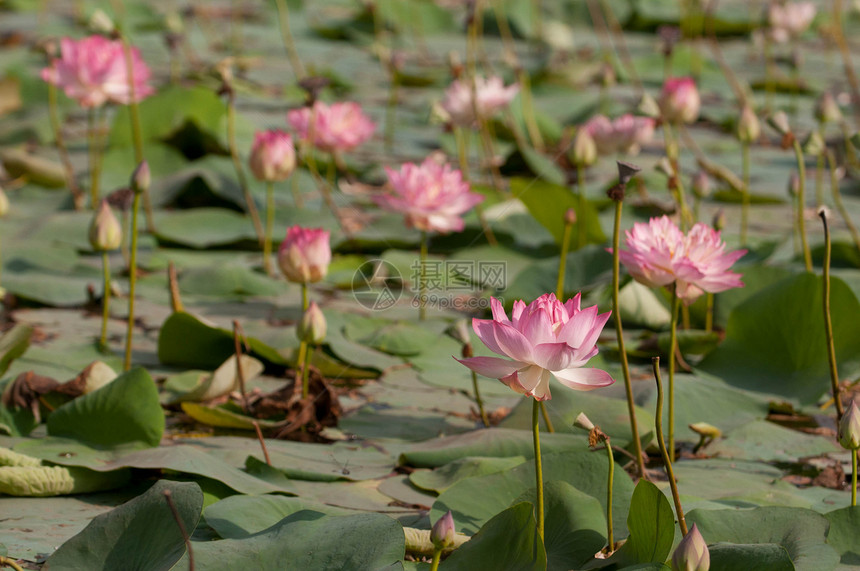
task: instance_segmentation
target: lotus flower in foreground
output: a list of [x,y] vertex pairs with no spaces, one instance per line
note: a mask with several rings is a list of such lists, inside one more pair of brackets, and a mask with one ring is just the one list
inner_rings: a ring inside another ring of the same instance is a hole
[[676,294],[687,306],[705,292],[715,293],[742,286],[741,275],[729,270],[733,263],[745,254],[747,250],[738,250],[727,254],[719,232],[702,223],[695,224],[686,236],[667,216],[653,218],[647,223],[636,223],[631,230],[626,231],[626,249],[619,252],[620,259],[634,279],[651,287],[668,286],[675,283]]
[[552,293],[543,295],[528,305],[521,301],[515,301],[510,320],[498,299],[491,298],[492,319],[473,319],[473,330],[491,351],[506,358],[488,357],[474,357],[457,360],[472,370],[484,376],[498,379],[516,391],[541,401],[551,399],[549,379],[552,374],[564,385],[575,390],[589,390],[610,385],[615,382],[607,372],[593,368],[583,368],[587,361],[598,353],[596,342],[611,313],[598,314],[597,306],[580,309],[580,293],[563,304]]

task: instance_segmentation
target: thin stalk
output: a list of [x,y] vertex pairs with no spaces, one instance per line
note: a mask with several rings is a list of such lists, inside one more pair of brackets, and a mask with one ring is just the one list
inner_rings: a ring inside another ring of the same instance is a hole
[[824,228],[825,248],[823,264],[823,306],[825,329],[825,333],[832,391],[837,413],[837,426],[843,415],[844,411],[840,395],[838,370],[837,366],[830,306],[830,294],[831,288],[830,279],[831,239],[828,221],[823,208],[819,213]]
[[540,405],[541,413],[543,419],[548,433],[555,433],[554,426],[548,413],[548,410],[545,402],[540,401]]
[[683,536],[687,535],[688,531],[686,522],[678,491],[671,460],[664,441],[662,423],[663,390],[660,378],[659,357],[652,357],[652,366],[653,372],[657,386],[657,407],[655,421],[658,443],[665,466],[674,503],[679,526]]
[[89,108],[87,114],[88,148],[88,157],[90,176],[90,195],[91,207],[94,211],[98,208],[99,199],[100,171],[99,163],[100,147],[100,138],[98,132],[96,114],[96,108]]
[[[467,153],[468,143],[468,131],[458,126],[454,126],[454,131],[458,154],[458,160],[461,173],[464,182],[469,182],[469,174]],[[475,210],[482,228],[483,232],[490,246],[497,246],[498,242],[493,231],[486,218],[483,208],[481,204],[476,204]]]
[[253,224],[258,241],[262,244],[264,241],[264,231],[256,205],[250,191],[239,154],[236,138],[235,127],[235,98],[231,88],[227,98],[227,128],[229,147],[230,153],[247,208],[248,212]]
[[302,368],[302,398],[307,398],[309,394],[309,376],[310,366],[312,361],[313,351],[314,348],[308,344],[306,353],[305,362]]
[[312,149],[307,149],[305,155],[305,163],[310,171],[322,195],[324,201],[335,218],[343,231],[348,235],[350,234],[349,230],[344,226],[340,211],[333,197],[331,189],[325,179],[322,177],[316,164],[316,160]]
[[586,219],[587,203],[585,179],[585,170],[583,165],[579,164],[576,167],[577,176],[578,198],[577,221],[577,248],[581,248],[586,245],[587,237],[587,223]]
[[561,247],[556,289],[556,298],[561,301],[564,294],[564,287],[566,268],[566,260],[569,248],[569,243],[572,232],[573,223],[565,215],[565,222]]
[[536,487],[537,531],[542,542],[544,538],[544,508],[543,483],[540,446],[539,427],[539,402],[536,398],[533,403],[532,425],[536,482]]
[[103,288],[102,311],[102,321],[99,342],[99,349],[104,350],[107,348],[107,327],[109,316],[109,306],[111,289],[110,286],[110,269],[108,253],[105,249],[101,252],[103,272]]
[[643,454],[640,440],[635,411],[630,372],[624,343],[622,323],[619,304],[620,252],[619,248],[621,216],[623,200],[616,200],[612,251],[613,261],[612,296],[612,308],[623,375],[631,429],[631,436],[633,441],[635,457],[640,477],[647,479]]
[[858,469],[858,450],[852,450],[852,477],[851,500],[851,505],[852,507],[856,506],[857,494],[857,481],[858,477],[857,473]]
[[188,555],[188,567],[189,571],[194,571],[195,567],[192,543],[181,517],[173,501],[171,489],[164,489],[163,494],[170,510],[183,538]]
[[484,406],[483,401],[480,395],[478,383],[477,374],[472,370],[472,378],[473,390],[476,403],[478,407],[482,422],[485,427],[490,427],[490,423],[486,412]]
[[856,247],[860,252],[860,233],[854,224],[849,214],[842,201],[836,167],[836,162],[832,151],[828,149],[827,153],[828,164],[830,173],[831,191],[833,198],[835,204],[851,234]]
[[289,17],[289,10],[285,0],[275,0],[278,12],[281,36],[285,48],[294,74],[298,80],[304,79],[306,74],[300,58],[296,49],[294,41],[291,32]]
[[49,117],[54,136],[55,143],[63,166],[67,185],[71,193],[75,210],[81,210],[84,205],[85,198],[84,194],[78,185],[75,176],[74,168],[71,162],[62,132],[62,126],[59,117],[57,94],[57,87],[52,83],[48,82]]
[[856,125],[860,125],[860,83],[854,70],[854,66],[851,59],[852,51],[844,35],[842,20],[842,0],[834,0],[833,5],[834,22],[830,29],[831,31],[831,38],[836,44],[842,57],[845,74],[851,89],[854,115]]
[[[248,346],[241,327],[237,319],[232,321],[233,327],[234,351],[236,362],[236,373],[242,400],[242,406],[244,413],[248,416],[252,416],[249,405],[245,382],[245,377],[242,364],[241,357],[243,353],[241,340],[244,344],[247,350]],[[256,419],[251,419],[267,465],[271,466],[270,456],[261,430],[259,424]]]
[[[298,387],[301,383],[301,379],[304,375],[304,370],[307,366],[306,361],[306,357],[308,350],[308,345],[306,341],[302,340],[300,343],[298,357],[296,362],[297,370],[295,382]],[[304,387],[302,385],[302,396],[305,397]]]
[[675,354],[677,350],[677,326],[680,301],[676,293],[676,283],[670,289],[672,297],[671,308],[670,342],[668,372],[669,370],[668,383],[669,400],[668,407],[668,419],[669,425],[668,429],[669,451],[670,458],[673,462],[675,458],[674,425],[675,427],[674,406],[674,390],[675,360]]
[[274,221],[275,206],[274,197],[274,182],[268,181],[266,191],[266,223],[263,247],[263,264],[264,272],[269,276],[273,275],[273,271],[271,258],[272,248],[272,236]]
[[308,286],[306,282],[301,283],[302,303],[302,307],[303,313],[308,310],[309,306],[308,291]]
[[131,218],[131,237],[130,252],[129,275],[129,290],[128,321],[123,371],[128,371],[131,367],[131,358],[134,328],[134,306],[137,266],[138,227],[138,223],[141,195],[142,193],[137,192],[134,194]]
[[0,556],[0,567],[6,566],[9,567],[15,571],[24,571],[24,569],[19,565],[12,558],[4,556]]
[[420,257],[419,262],[420,266],[419,283],[419,320],[424,321],[426,318],[426,265],[428,253],[427,235],[426,231],[422,231],[420,241]]
[[680,211],[680,215],[681,229],[684,231],[688,230],[690,225],[691,214],[686,203],[686,199],[680,172],[679,157],[680,150],[679,143],[674,134],[672,127],[668,122],[664,122],[664,141],[666,154],[671,164],[674,176],[674,188]]
[[747,244],[750,197],[750,146],[749,142],[742,142],[743,184],[741,225],[740,239],[742,247]]
[[609,464],[608,469],[607,496],[607,512],[606,516],[607,522],[607,537],[609,550],[612,551],[614,546],[613,523],[612,509],[613,499],[614,467],[614,455],[610,444],[610,440],[607,436],[604,442]]
[[797,223],[806,271],[812,271],[812,261],[811,254],[806,235],[804,215],[805,199],[805,183],[806,175],[804,158],[802,149],[798,140],[794,138],[793,145],[797,163],[799,179],[798,192],[798,196]]
[[430,571],[437,571],[439,566],[440,561],[442,552],[442,550],[438,548],[434,548],[434,551],[432,559]]
[[[135,88],[134,71],[132,53],[127,37],[123,34],[121,38],[123,46],[126,64],[129,93],[129,113],[133,138],[133,142],[135,155],[135,163],[140,164],[144,159],[142,133],[140,120],[139,107],[135,92]],[[153,211],[148,188],[143,190],[143,200],[146,222],[147,231],[151,233],[155,230]]]
[[290,186],[293,197],[295,207],[300,209],[304,207],[302,197],[298,187],[298,177],[292,177],[291,180]]
[[821,207],[824,203],[824,181],[825,159],[826,147],[816,158],[815,186],[816,208]]
[[714,293],[706,293],[706,304],[705,325],[705,329],[707,333],[713,331],[714,313]]

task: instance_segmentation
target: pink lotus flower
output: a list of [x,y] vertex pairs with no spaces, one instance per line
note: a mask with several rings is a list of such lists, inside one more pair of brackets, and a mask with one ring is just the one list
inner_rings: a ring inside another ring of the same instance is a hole
[[421,230],[445,233],[462,230],[465,224],[460,216],[485,199],[483,195],[470,192],[469,184],[463,180],[461,172],[445,164],[440,164],[430,156],[420,165],[405,163],[398,172],[389,168],[385,169],[396,194],[374,195],[375,202],[384,209],[405,214],[407,226]]
[[286,180],[294,170],[296,163],[296,155],[291,136],[286,132],[279,130],[269,130],[256,133],[249,158],[249,169],[258,180],[271,182]]
[[655,123],[653,119],[625,114],[612,121],[602,115],[596,115],[581,127],[588,132],[594,140],[599,154],[604,156],[618,153],[637,154],[641,145],[647,143],[653,138]]
[[509,359],[490,357],[474,357],[457,360],[474,371],[485,376],[498,379],[516,391],[539,400],[551,399],[549,380],[551,374],[567,387],[577,390],[589,390],[610,385],[615,381],[604,371],[593,368],[583,368],[587,361],[598,353],[596,342],[611,313],[598,314],[597,306],[580,309],[580,293],[563,304],[552,293],[541,296],[527,306],[522,300],[513,304],[512,319],[508,319],[500,301],[491,297],[492,319],[473,319],[473,330],[490,350]]
[[358,146],[371,138],[376,128],[376,124],[364,114],[359,104],[352,102],[336,102],[330,106],[318,100],[312,107],[305,107],[289,111],[287,117],[288,121],[301,140],[309,142],[320,150],[327,152],[348,151]]
[[312,283],[320,281],[326,276],[331,259],[330,232],[322,229],[310,229],[292,225],[287,231],[286,237],[280,246],[278,253],[278,263],[287,280],[298,283]]
[[667,216],[650,219],[648,223],[636,223],[631,230],[626,231],[626,249],[619,252],[620,259],[634,279],[651,287],[675,285],[676,295],[688,306],[705,292],[715,293],[742,286],[740,274],[729,271],[732,264],[745,254],[746,250],[724,253],[725,246],[719,232],[702,223],[695,224],[686,236]]
[[[41,71],[42,79],[63,89],[67,96],[78,101],[81,106],[87,108],[99,107],[108,102],[127,104],[131,102],[131,94],[129,88],[127,63],[123,46],[120,41],[109,40],[101,36],[95,35],[79,40],[64,37],[60,43],[61,56],[53,60],[50,66]],[[139,101],[153,93],[153,89],[148,83],[151,75],[137,48],[131,48],[132,69],[134,82],[134,100]]]
[[816,15],[816,5],[811,2],[783,3],[771,2],[768,8],[768,18],[772,40],[781,43],[787,42],[789,39],[798,37],[809,28]]
[[698,118],[701,102],[699,93],[694,80],[690,77],[668,78],[664,83],[660,99],[660,107],[665,120],[672,122],[692,123]]
[[502,79],[497,76],[487,78],[475,77],[475,88],[476,104],[473,103],[471,82],[467,79],[460,79],[453,81],[446,91],[441,106],[449,115],[455,125],[466,127],[473,126],[477,118],[484,119],[491,117],[495,112],[509,104],[519,91],[519,86],[515,84],[505,87]]

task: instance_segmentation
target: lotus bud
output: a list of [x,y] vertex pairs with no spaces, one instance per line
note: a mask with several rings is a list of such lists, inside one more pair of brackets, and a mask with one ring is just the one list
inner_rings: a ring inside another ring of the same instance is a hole
[[308,308],[304,313],[297,327],[297,335],[300,341],[303,341],[311,345],[320,345],[325,339],[327,328],[327,324],[323,313],[316,302],[311,302]]
[[800,179],[799,174],[794,170],[790,175],[787,187],[787,191],[790,197],[796,197],[799,192],[800,186]]
[[837,123],[841,122],[843,118],[839,105],[836,100],[830,92],[824,92],[816,103],[815,114],[816,119],[822,124],[830,122]]
[[564,221],[565,225],[571,225],[576,223],[577,219],[576,211],[572,208],[568,208],[564,216]]
[[320,281],[326,276],[331,259],[330,233],[322,229],[312,229],[293,226],[288,229],[285,239],[281,243],[278,253],[278,263],[287,280],[297,283],[314,283]]
[[598,154],[596,144],[592,136],[587,129],[581,128],[577,130],[570,155],[571,161],[575,166],[587,167],[592,165],[596,162]]
[[781,135],[785,136],[791,134],[791,130],[787,115],[782,111],[777,111],[777,112],[767,117],[766,122]]
[[584,430],[589,431],[593,430],[595,427],[594,425],[586,415],[584,412],[581,412],[576,418],[573,425]]
[[89,29],[94,33],[109,36],[114,33],[116,27],[112,19],[101,9],[97,9],[92,14],[89,20],[88,25]]
[[840,421],[838,434],[839,442],[843,447],[849,450],[855,450],[860,449],[860,410],[854,400],[851,405],[842,417]]
[[757,141],[761,132],[760,123],[753,109],[749,106],[745,105],[738,120],[737,129],[737,136],[740,141],[744,143],[751,143]]
[[802,149],[804,153],[810,156],[819,156],[824,152],[826,145],[820,134],[816,131],[812,131],[804,140],[802,145]]
[[107,251],[114,250],[120,247],[122,236],[122,229],[119,221],[114,214],[106,200],[102,200],[99,208],[92,220],[89,229],[89,240],[94,250],[99,251]]
[[725,212],[721,209],[714,214],[712,221],[712,228],[718,231],[722,231],[724,229],[726,222]]
[[454,546],[455,530],[455,524],[450,510],[444,515],[438,519],[431,529],[430,538],[435,548],[440,550]]
[[712,191],[711,179],[706,172],[699,170],[693,177],[691,183],[691,187],[694,194],[697,198],[702,199],[709,197],[711,195]]
[[661,113],[658,102],[649,94],[644,93],[640,101],[637,110],[646,116],[654,119],[659,118]]
[[10,207],[9,198],[0,186],[0,217],[4,217],[8,214]]
[[470,322],[465,319],[460,319],[453,324],[449,330],[449,334],[455,339],[462,344],[467,344],[471,342],[471,339],[469,331],[470,327]]
[[148,191],[151,181],[150,169],[147,161],[144,159],[137,167],[132,174],[130,186],[135,193],[142,193]]
[[660,100],[660,107],[664,118],[670,122],[694,123],[699,115],[701,100],[695,81],[691,77],[668,78],[664,83]]
[[694,523],[692,528],[681,541],[675,551],[672,557],[672,571],[708,571],[710,566],[710,559],[708,547],[697,527]]

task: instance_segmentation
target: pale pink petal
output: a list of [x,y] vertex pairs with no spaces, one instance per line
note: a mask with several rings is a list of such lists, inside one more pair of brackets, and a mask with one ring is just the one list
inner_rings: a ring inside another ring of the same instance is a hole
[[534,346],[534,363],[541,367],[550,370],[556,370],[567,369],[575,360],[577,356],[577,350],[566,343],[545,343]]
[[494,322],[493,327],[496,342],[504,355],[508,356],[518,361],[531,362],[532,358],[532,345],[528,339],[521,333],[515,329],[511,325]]
[[484,356],[460,359],[454,358],[470,369],[481,375],[496,379],[501,379],[516,372],[520,368],[526,366],[526,364],[514,361],[492,357],[482,357]]
[[566,386],[575,390],[581,390],[586,391],[611,385],[615,381],[608,373],[602,370],[594,368],[571,368],[563,370],[551,372],[560,382]]

